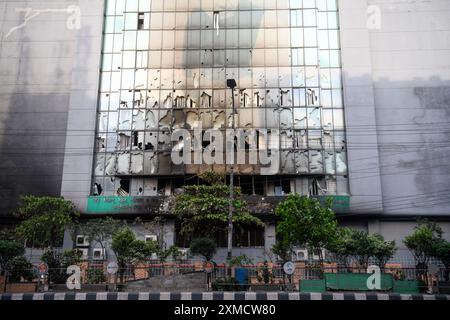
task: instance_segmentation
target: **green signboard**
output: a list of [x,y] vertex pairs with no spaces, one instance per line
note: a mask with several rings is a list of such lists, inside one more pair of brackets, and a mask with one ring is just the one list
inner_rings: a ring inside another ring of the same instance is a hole
[[[117,196],[89,196],[87,204],[87,214],[135,214],[156,213],[159,209],[164,197],[152,196],[121,197]],[[317,198],[323,203],[325,203],[327,198],[332,198],[333,202],[333,210],[338,213],[343,212],[348,212],[350,205],[350,196],[318,196]],[[272,205],[276,206],[277,202]]]
[[333,200],[332,209],[336,212],[348,212],[350,208],[350,196],[317,196],[316,198],[322,203],[326,203],[327,198],[331,198]]
[[93,214],[130,213],[154,213],[159,207],[159,197],[134,197],[104,196],[92,196],[88,198],[87,207],[87,213]]

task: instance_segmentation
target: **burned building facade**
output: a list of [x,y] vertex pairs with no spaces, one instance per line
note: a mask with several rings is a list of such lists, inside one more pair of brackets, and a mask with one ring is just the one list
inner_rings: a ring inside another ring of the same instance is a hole
[[[177,147],[172,140],[173,130],[186,129],[194,140],[194,130],[231,130],[233,113],[233,91],[227,87],[227,79],[235,79],[237,86],[234,92],[235,109],[234,120],[236,130],[264,129],[277,131],[271,142],[279,148],[279,169],[271,176],[262,176],[258,166],[243,163],[236,168],[237,184],[248,194],[269,195],[281,195],[293,192],[308,194],[348,195],[348,185],[340,56],[338,15],[336,2],[314,1],[107,1],[104,32],[93,185],[93,194],[100,196],[153,196],[170,193],[187,183],[196,183],[195,175],[209,169],[221,171],[228,170],[227,163],[211,166],[198,164],[178,166],[171,161],[171,150]],[[268,143],[258,143],[257,148],[272,148]],[[208,141],[202,141],[204,149],[208,146]]]
[[[336,1],[164,1],[128,0],[106,2],[98,111],[91,202],[118,197],[144,197],[167,196],[187,184],[199,183],[198,175],[208,170],[228,173],[232,166],[228,160],[207,164],[202,157],[197,163],[175,164],[172,157],[174,149],[185,153],[187,143],[200,144],[203,150],[212,147],[212,141],[204,135],[214,129],[218,135],[234,128],[237,132],[248,132],[250,137],[256,136],[255,151],[266,150],[278,158],[271,164],[277,166],[267,175],[258,163],[242,162],[232,167],[235,172],[235,185],[240,186],[244,194],[258,196],[283,196],[292,192],[307,195],[337,195],[348,196],[348,184],[340,51],[338,10]],[[173,138],[174,130],[182,129],[188,134],[181,143]],[[229,79],[236,80],[236,89],[226,87]],[[195,138],[195,130],[203,133],[202,137]],[[256,130],[264,130],[266,139]],[[225,159],[230,150],[221,152]],[[264,239],[264,229],[258,238]]]

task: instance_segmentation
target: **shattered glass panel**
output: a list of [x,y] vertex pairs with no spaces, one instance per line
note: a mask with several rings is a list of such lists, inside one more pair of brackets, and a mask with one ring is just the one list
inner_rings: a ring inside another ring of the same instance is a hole
[[161,152],[163,153],[158,153],[158,164],[159,162],[158,169],[158,173],[161,174],[170,174],[171,172],[171,163],[170,152]]
[[151,175],[157,174],[158,170],[158,157],[156,152],[145,152],[144,155],[144,174]]
[[322,153],[319,151],[314,150],[310,150],[309,155],[309,159],[310,173],[323,173],[323,164]]
[[144,110],[135,110],[137,109],[133,110],[133,124],[132,129],[135,130],[144,130],[146,121],[145,112]]
[[266,92],[266,107],[277,107],[279,104],[279,90],[277,89],[267,89]]
[[164,109],[160,109],[159,116],[159,127],[160,129],[171,128],[172,124],[172,111],[170,110]]
[[157,122],[158,124],[158,110],[147,110],[146,113],[146,129],[154,129],[158,127]]
[[224,128],[225,128],[226,120],[226,114],[225,110],[213,110],[213,128],[217,129]]
[[104,175],[105,171],[105,155],[103,154],[97,154],[95,159],[95,163],[94,174],[98,176],[100,176]]
[[139,152],[141,153],[132,153],[131,156],[130,173],[133,174],[142,174],[143,172],[144,159],[143,158],[143,153]]
[[309,171],[309,158],[308,151],[295,151],[295,161],[296,173],[308,173]]
[[305,108],[294,108],[294,128],[298,129],[307,128],[307,109]]
[[120,175],[125,175],[130,173],[129,166],[130,168],[130,153],[128,152],[120,152],[118,153],[117,154],[117,162],[116,173]]
[[296,172],[296,165],[295,161],[294,152],[292,151],[282,151],[281,154],[281,171],[284,173],[288,174],[292,174]]
[[105,175],[110,176],[114,176],[116,172],[116,154],[107,154],[106,156],[105,171]]
[[328,174],[335,174],[335,160],[334,153],[330,152],[325,152],[325,173]]
[[130,130],[131,128],[131,121],[132,111],[130,110],[120,110],[119,115],[119,130]]
[[193,129],[199,127],[200,124],[199,119],[198,111],[196,110],[190,110],[186,112],[186,124],[188,129]]
[[130,149],[131,141],[131,133],[129,132],[119,132],[117,136],[117,149],[123,151],[128,150]]
[[308,108],[308,127],[311,128],[321,128],[321,112],[320,108],[313,108],[315,109]]
[[200,110],[200,120],[202,124],[202,127],[206,129],[211,128],[212,128],[212,110],[207,110],[204,109]]
[[280,122],[280,113],[278,109],[272,108],[266,108],[266,113],[267,127],[270,128],[279,128]]
[[240,109],[238,110],[239,118],[239,127],[242,128],[251,128],[252,126],[252,110],[250,109]]
[[255,108],[251,111],[253,111],[253,126],[256,128],[265,128],[266,126],[266,120],[265,122],[266,117],[265,110],[260,108]]
[[323,138],[324,140],[323,145],[324,143],[324,148],[328,150],[334,150],[334,137],[331,131],[324,131],[323,134]]
[[322,116],[323,128],[326,130],[332,130],[333,128],[333,115],[332,110],[328,109],[323,109],[322,112]]
[[280,127],[283,128],[292,128],[293,124],[293,113],[291,108],[283,108],[280,113]]
[[144,149],[147,150],[156,150],[158,141],[158,132],[156,131],[152,132],[145,132],[145,141]]
[[174,121],[173,128],[176,129],[180,129],[185,127],[186,116],[183,110],[175,110],[173,111]]
[[336,173],[339,174],[344,175],[342,174],[347,174],[347,160],[346,153],[344,152],[336,152]]
[[295,130],[295,134],[294,147],[297,149],[306,149],[308,148],[307,137],[307,131],[305,130]]
[[280,140],[281,138],[280,145],[281,149],[292,149],[294,146],[294,135],[293,130],[282,130]]
[[308,133],[308,145],[310,149],[321,149],[322,147],[322,138],[321,131],[317,130],[309,130]]

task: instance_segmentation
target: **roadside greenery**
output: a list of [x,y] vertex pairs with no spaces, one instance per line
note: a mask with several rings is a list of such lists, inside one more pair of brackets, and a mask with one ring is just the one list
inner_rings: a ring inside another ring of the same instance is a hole
[[[229,187],[224,183],[224,179],[219,175],[212,172],[206,172],[201,177],[205,184],[199,185],[185,186],[184,191],[175,198],[174,212],[181,223],[181,228],[180,233],[184,235],[195,235],[201,237],[213,238],[215,234],[221,231],[225,231],[227,227],[230,201],[229,194]],[[255,225],[264,226],[263,222],[248,211],[247,204],[243,198],[239,187],[234,187],[233,215],[233,225],[238,228],[247,225]]]
[[189,252],[190,250],[191,255],[199,255],[203,257],[207,261],[211,261],[217,250],[217,246],[215,242],[211,239],[207,238],[198,238],[191,241]]
[[105,253],[105,258],[107,261],[107,252],[106,248],[108,243],[111,239],[123,226],[123,222],[114,219],[110,217],[107,217],[102,219],[91,219],[84,223],[78,224],[74,230],[77,234],[81,234],[87,237],[91,245],[95,247],[96,244],[99,244]]
[[47,249],[53,251],[61,246],[63,239],[65,230],[72,228],[76,224],[79,213],[77,212],[73,203],[61,197],[45,197],[25,196],[21,198],[21,203],[15,215],[23,221],[17,226],[16,231],[17,235],[34,247],[42,249]]
[[14,241],[8,240],[0,240],[0,275],[2,275],[8,268],[8,263],[15,258],[24,254],[24,250],[23,246],[18,243]]
[[124,227],[113,236],[111,248],[115,254],[119,268],[119,276],[122,283],[123,281],[123,277],[127,268],[134,264],[150,259],[151,255],[159,250],[156,242],[152,241],[148,241],[138,240],[132,230],[128,227]]
[[66,250],[62,252],[59,250],[52,249],[54,250],[46,250],[42,256],[41,260],[48,265],[48,278],[50,283],[59,284],[64,284],[67,278],[66,270],[68,266],[79,264],[81,261],[82,253],[79,249]]
[[334,212],[331,209],[331,202],[329,199],[324,207],[317,199],[301,196],[297,194],[291,194],[276,207],[275,214],[282,219],[277,225],[276,230],[283,243],[281,247],[285,249],[296,247],[305,247],[320,252],[320,261],[324,261],[320,250],[329,246],[336,232],[337,224]]
[[416,262],[416,268],[421,269],[425,272],[427,270],[429,262],[432,256],[436,255],[436,247],[440,244],[442,240],[442,236],[443,232],[440,226],[435,223],[424,220],[419,222],[419,224],[414,228],[414,232],[406,237],[405,236],[404,243],[406,246],[412,253]]

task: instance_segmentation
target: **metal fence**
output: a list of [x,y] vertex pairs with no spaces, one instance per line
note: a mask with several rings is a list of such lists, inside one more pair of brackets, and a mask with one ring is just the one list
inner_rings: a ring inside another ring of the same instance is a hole
[[[213,271],[206,277],[209,290],[223,289],[225,284],[235,283],[234,290],[251,291],[263,290],[267,291],[292,290],[298,290],[299,284],[302,280],[316,280],[323,279],[325,273],[368,273],[363,268],[353,267],[344,267],[329,263],[323,265],[315,264],[296,263],[296,267],[293,275],[286,275],[281,264],[270,264],[249,265],[231,268],[224,264],[216,265]],[[126,284],[131,281],[142,280],[147,280],[157,277],[168,277],[173,275],[186,274],[205,271],[203,263],[196,261],[185,261],[183,262],[163,263],[155,262],[132,265],[126,268],[118,270],[117,274],[112,275],[107,272],[107,262],[83,263],[79,264],[80,270],[79,278],[81,285],[91,285]],[[63,288],[71,275],[66,268],[52,268],[44,275],[39,275],[37,269],[27,270],[4,270],[0,279],[0,291],[8,291],[8,285],[17,284],[35,284],[41,286],[47,286],[50,290],[57,285]],[[421,280],[428,286],[442,281],[444,290],[448,285],[450,270],[443,268],[439,269],[436,274],[431,276],[428,271],[411,267],[387,266],[381,272],[392,274],[393,280]],[[245,279],[238,279],[240,275],[245,274]]]

